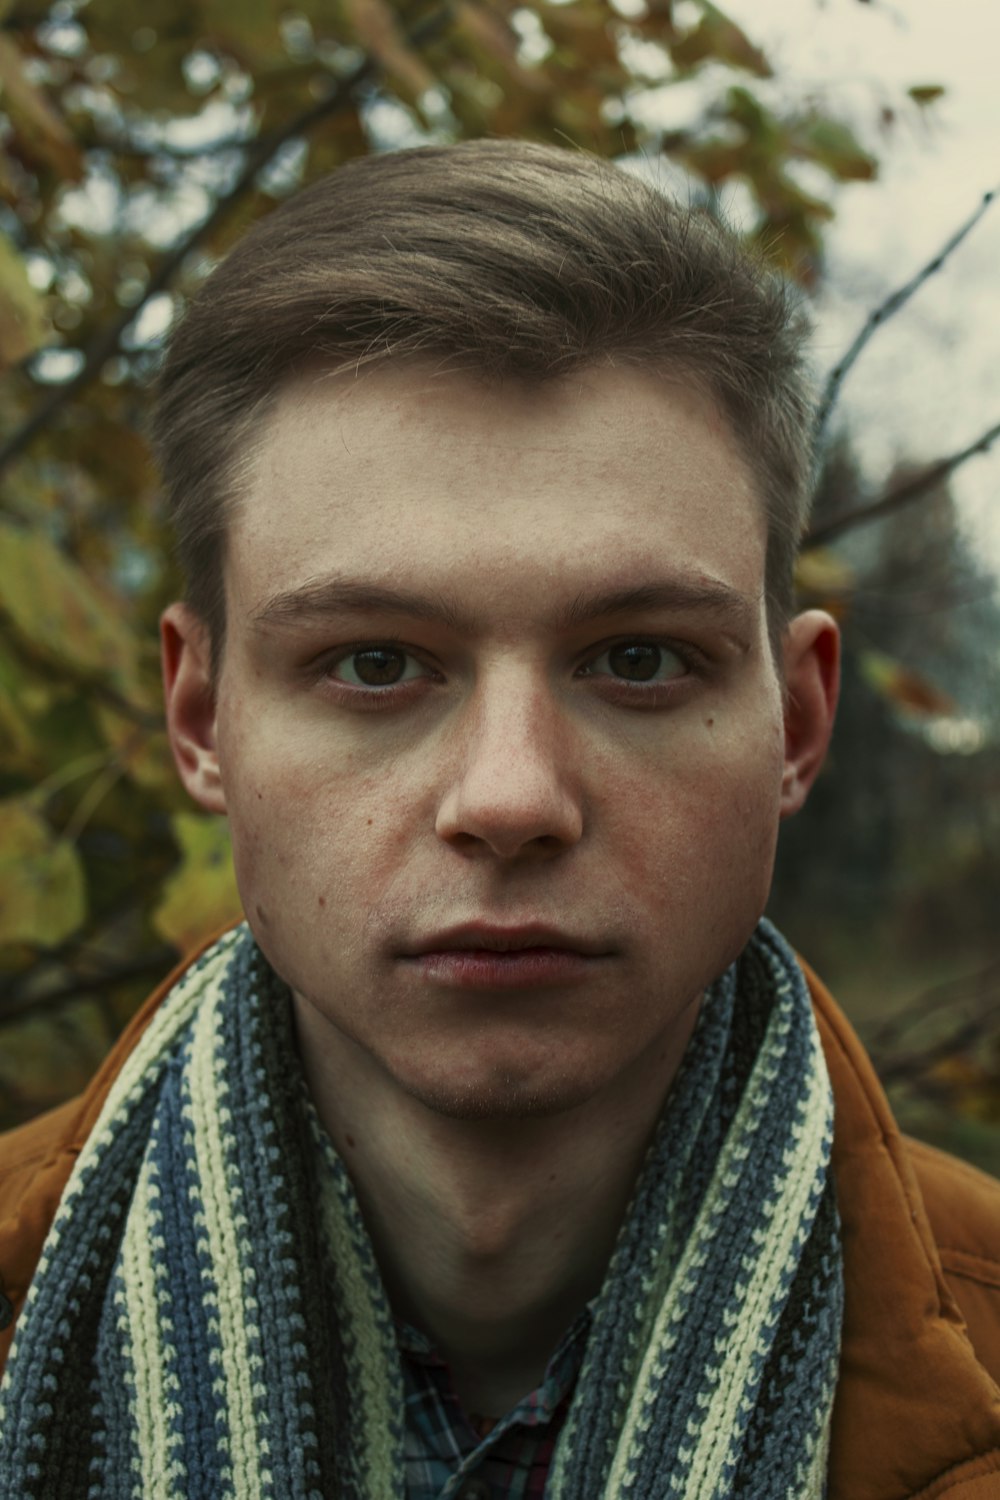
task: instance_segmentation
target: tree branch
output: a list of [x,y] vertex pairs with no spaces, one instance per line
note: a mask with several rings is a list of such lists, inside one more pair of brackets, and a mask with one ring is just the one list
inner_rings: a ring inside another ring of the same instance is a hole
[[[86,351],[83,366],[72,379],[56,387],[40,401],[19,428],[0,447],[0,473],[19,457],[59,410],[97,377],[109,358],[117,352],[122,336],[152,297],[165,289],[191,251],[215,230],[235,204],[251,188],[257,175],[289,140],[302,135],[349,104],[356,89],[379,73],[379,61],[368,55],[352,72],[332,87],[325,96],[310,105],[265,140],[248,144],[246,160],[232,187],[216,201],[208,216],[162,259],[147,284],[141,302],[125,310],[97,334]],[[406,38],[406,45],[414,49],[435,38],[452,19],[453,3],[449,0],[412,28]]]
[[844,355],[828,376],[816,416],[814,427],[814,443],[817,453],[820,449],[824,433],[846,377],[875,332],[888,321],[933,274],[939,270],[983,216],[997,195],[997,188],[986,193],[974,212],[935,255],[915,276],[896,290],[873,311]]
[[[882,1084],[914,1081],[944,1058],[965,1050],[982,1040],[1000,1013],[1000,958],[975,973],[931,988],[873,1032],[866,1034],[865,1043]],[[923,1048],[906,1053],[898,1050],[906,1034],[936,1016],[953,1013],[957,1006],[975,1006],[975,1010],[958,1025],[950,1024],[945,1033]]]
[[176,949],[164,947],[141,958],[121,964],[90,976],[74,976],[59,985],[35,995],[18,995],[16,985],[8,988],[14,992],[13,998],[8,999],[8,991],[0,993],[0,1029],[21,1019],[28,1014],[34,1017],[55,1009],[76,999],[102,996],[115,985],[153,977],[162,978],[177,961]]
[[803,548],[826,545],[846,532],[866,523],[883,518],[919,498],[937,486],[970,458],[986,451],[1000,436],[1000,423],[996,423],[967,447],[939,461],[910,480],[891,490],[877,501],[848,510],[810,530],[802,541]]
[[995,988],[1000,988],[1000,956],[978,971],[930,987],[872,1031],[866,1028],[864,1038],[866,1048],[872,1056],[879,1055],[896,1047],[906,1033],[942,1010],[953,1011],[956,1006],[978,1000],[985,993],[990,995]]

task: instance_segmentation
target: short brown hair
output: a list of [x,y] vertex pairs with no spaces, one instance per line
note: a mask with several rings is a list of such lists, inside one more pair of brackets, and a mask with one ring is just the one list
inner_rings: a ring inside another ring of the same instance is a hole
[[585,152],[509,140],[489,139],[360,158],[308,187],[257,224],[206,281],[174,335],[159,384],[154,433],[190,603],[209,627],[214,667],[221,661],[225,629],[224,559],[227,516],[239,496],[239,467],[253,448],[264,411],[285,379],[307,363],[345,368],[406,355],[453,359],[489,377],[545,381],[602,361],[622,362],[699,382],[726,415],[756,479],[768,522],[766,589],[772,640],[776,645],[793,606],[793,565],[809,502],[811,402],[803,368],[804,321],[791,288],[706,213],[682,208],[651,184]]

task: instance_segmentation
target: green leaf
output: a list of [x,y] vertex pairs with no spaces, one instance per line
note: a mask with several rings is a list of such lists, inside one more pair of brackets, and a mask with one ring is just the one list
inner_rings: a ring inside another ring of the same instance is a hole
[[795,132],[794,146],[796,153],[816,162],[841,181],[871,181],[877,174],[877,163],[874,157],[863,148],[850,128],[843,123],[826,117],[814,116],[800,126]]
[[234,873],[227,825],[222,819],[183,812],[172,819],[172,827],[182,855],[181,863],[164,885],[162,899],[152,919],[158,933],[182,952],[189,951],[229,923],[240,920],[242,913]]
[[0,803],[0,946],[21,943],[45,947],[54,946],[80,927],[86,917],[86,894],[82,867],[75,846],[54,834],[49,825],[25,799],[9,799]]
[[19,363],[46,342],[48,329],[44,300],[31,285],[23,262],[8,237],[0,230],[0,369],[8,368]]
[[0,521],[0,606],[28,647],[60,661],[68,661],[80,674],[110,679],[117,688],[126,693],[137,691],[139,676],[139,647],[122,612],[116,612],[111,597],[102,593],[70,558],[63,554],[45,534]]

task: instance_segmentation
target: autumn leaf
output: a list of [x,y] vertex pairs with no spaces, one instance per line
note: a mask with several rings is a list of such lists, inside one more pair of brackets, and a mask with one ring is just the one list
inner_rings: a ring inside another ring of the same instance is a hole
[[816,115],[799,124],[793,132],[790,143],[793,152],[815,162],[826,169],[837,181],[870,181],[877,175],[877,164],[875,158],[863,148],[850,128],[842,122]]
[[51,948],[79,928],[87,915],[84,875],[76,849],[70,842],[57,836],[27,798],[0,801],[0,946],[19,943]]
[[181,862],[164,885],[162,898],[152,918],[156,931],[182,953],[189,951],[228,923],[240,920],[242,913],[233,869],[227,824],[221,819],[180,812],[172,820],[172,827],[181,852]]
[[817,599],[840,598],[852,591],[856,584],[855,570],[844,559],[830,549],[816,547],[803,552],[796,561],[795,582],[798,593]]
[[46,342],[48,328],[43,299],[31,285],[23,262],[8,237],[0,229],[0,369],[8,368],[19,363]]
[[685,70],[692,69],[707,61],[721,62],[751,73],[761,78],[772,77],[772,70],[764,53],[752,44],[745,32],[715,6],[703,0],[703,16],[696,26],[678,39],[669,43],[669,49],[676,67]]
[[955,701],[923,675],[913,671],[887,655],[876,651],[866,651],[860,655],[861,671],[868,683],[883,697],[906,714],[919,717],[934,717],[954,713]]
[[922,108],[933,103],[942,97],[946,91],[944,86],[936,84],[914,85],[907,90],[910,98]]
[[0,607],[32,650],[40,649],[58,660],[68,660],[82,674],[108,677],[123,692],[138,690],[138,648],[125,616],[41,530],[31,530],[0,520]]

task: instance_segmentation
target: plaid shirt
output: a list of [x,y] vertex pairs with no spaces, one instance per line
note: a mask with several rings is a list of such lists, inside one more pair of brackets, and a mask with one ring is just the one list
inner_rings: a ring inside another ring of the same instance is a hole
[[397,1336],[402,1358],[405,1398],[404,1456],[407,1500],[541,1500],[556,1441],[564,1421],[582,1360],[591,1318],[589,1307],[580,1314],[550,1360],[541,1385],[495,1423],[468,1417],[462,1410],[453,1389],[447,1365],[422,1334],[407,1325],[397,1324]]

